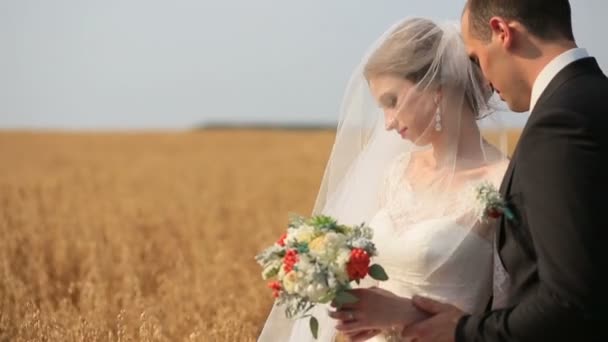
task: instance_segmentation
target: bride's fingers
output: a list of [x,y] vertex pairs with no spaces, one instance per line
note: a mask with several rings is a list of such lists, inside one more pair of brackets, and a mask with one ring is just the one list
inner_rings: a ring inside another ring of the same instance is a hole
[[351,310],[343,310],[329,311],[328,309],[328,314],[331,318],[345,322],[356,320],[356,312]]
[[341,309],[344,308],[353,308],[358,306],[366,295],[366,293],[370,291],[369,289],[351,289],[346,291],[348,292],[348,293],[354,296],[357,300],[351,303],[347,303],[339,304],[334,300],[330,303],[330,306]]
[[360,306],[358,306],[350,304],[344,304],[346,305],[335,306],[334,305],[333,310],[329,309],[328,312],[340,312],[357,311],[361,311],[363,308]]
[[339,310],[342,309],[351,309],[357,307],[359,302],[358,301],[353,303],[347,303],[339,304],[334,301],[333,300],[330,304],[331,307],[336,308]]

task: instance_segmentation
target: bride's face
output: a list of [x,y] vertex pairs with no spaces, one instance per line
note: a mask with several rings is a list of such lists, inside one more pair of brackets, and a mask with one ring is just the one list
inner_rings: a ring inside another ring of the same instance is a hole
[[436,100],[437,92],[417,89],[416,85],[412,82],[404,78],[391,75],[379,75],[369,79],[370,90],[373,96],[383,111],[387,131],[395,130],[403,139],[407,139],[420,146],[429,144],[433,137],[433,122],[434,115],[437,109]]

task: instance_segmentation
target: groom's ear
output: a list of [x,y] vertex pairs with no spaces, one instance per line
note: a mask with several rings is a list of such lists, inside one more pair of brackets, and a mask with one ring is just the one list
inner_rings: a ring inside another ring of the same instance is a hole
[[504,18],[495,16],[489,19],[489,24],[491,32],[491,40],[497,42],[508,50],[511,46],[513,41],[513,28]]

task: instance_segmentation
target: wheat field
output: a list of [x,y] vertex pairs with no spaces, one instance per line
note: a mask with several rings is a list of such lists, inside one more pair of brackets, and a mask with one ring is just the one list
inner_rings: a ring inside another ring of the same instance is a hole
[[[214,130],[176,133],[50,133],[0,132],[0,316],[0,341],[255,341],[273,300],[261,277],[253,257],[260,249],[273,242],[283,229],[289,212],[309,215],[333,140],[333,132],[319,131]],[[511,146],[518,137],[515,133],[511,138]]]

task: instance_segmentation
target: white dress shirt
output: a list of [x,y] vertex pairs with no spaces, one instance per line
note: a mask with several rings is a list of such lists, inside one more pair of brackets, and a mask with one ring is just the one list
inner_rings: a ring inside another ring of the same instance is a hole
[[561,54],[555,58],[548,64],[542,70],[537,77],[533,85],[531,96],[530,108],[529,111],[532,112],[539,98],[549,84],[555,77],[558,73],[571,63],[590,56],[585,48],[573,48]]

